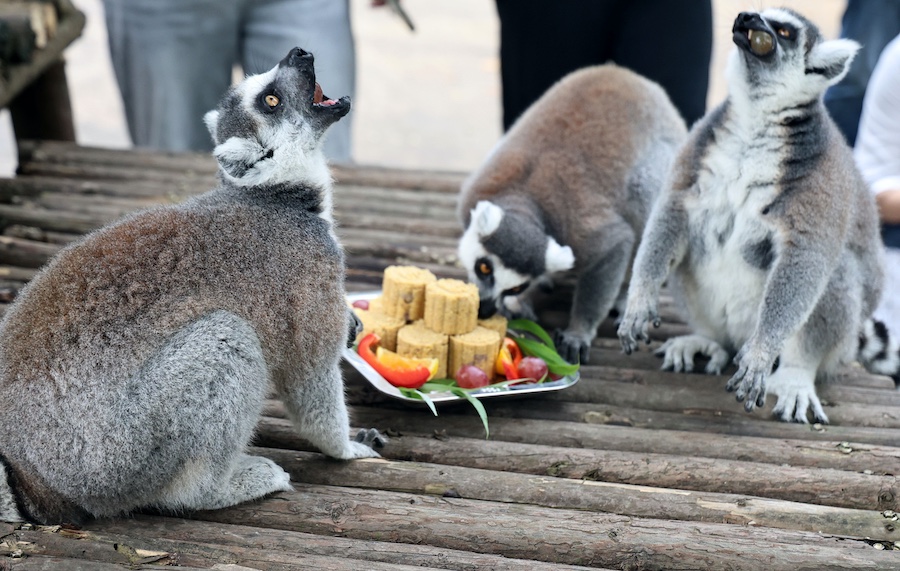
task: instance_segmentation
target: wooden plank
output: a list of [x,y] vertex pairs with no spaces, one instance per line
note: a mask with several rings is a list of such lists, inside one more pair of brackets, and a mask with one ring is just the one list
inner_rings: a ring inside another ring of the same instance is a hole
[[[556,449],[546,447],[492,442],[442,441],[404,437],[391,441],[392,453],[404,458],[403,463],[383,459],[337,464],[316,453],[303,453],[295,450],[253,449],[253,453],[268,457],[287,470],[294,481],[315,484],[414,493],[610,513],[647,518],[745,525],[814,532],[830,535],[889,541],[900,539],[900,524],[882,514],[893,505],[875,511],[879,483],[875,481],[859,497],[870,500],[865,508],[841,506],[848,497],[856,497],[860,491],[853,486],[842,493],[832,484],[850,481],[855,474],[823,470],[785,470],[804,479],[787,491],[777,487],[794,481],[768,466],[722,461],[708,461],[631,455],[625,466],[619,460],[628,454]],[[709,475],[705,486],[697,482],[708,468],[718,463],[727,465]],[[749,484],[744,491],[734,492],[734,480]],[[772,477],[766,482],[758,476],[763,469],[769,469]],[[686,476],[668,478],[664,468]],[[817,488],[803,490],[810,482]],[[763,497],[748,490],[765,492]]]
[[[748,458],[743,451],[743,439],[719,439],[715,444],[721,449],[732,447],[730,457],[708,457],[702,454],[690,456],[684,454],[607,449],[600,446],[592,448],[583,444],[579,448],[507,441],[495,438],[489,440],[443,435],[439,438],[429,435],[418,436],[405,432],[390,439],[389,445],[380,451],[385,458],[527,474],[705,492],[723,492],[814,504],[866,510],[898,510],[898,480],[888,468],[900,458],[900,449],[881,449],[892,454],[893,462],[871,464],[870,473],[814,466],[808,462],[799,466],[782,465],[767,456]],[[294,450],[310,450],[309,445],[297,438],[288,420],[262,418],[256,439],[257,445]],[[833,455],[850,456],[840,450],[853,447],[834,446]],[[740,455],[747,460],[731,459]],[[880,523],[894,525],[891,521]]]
[[[656,429],[650,432],[646,429],[623,426],[491,417],[490,422],[491,440],[560,447],[570,447],[600,450],[672,455],[758,462],[799,467],[817,467],[879,475],[900,475],[900,452],[894,447],[833,440],[813,441],[794,439],[766,438]],[[353,423],[361,427],[375,426],[393,434],[439,438],[467,438],[475,440],[483,440],[484,432],[480,422],[470,415],[450,414],[442,411],[439,417],[433,417],[429,412],[407,413],[372,408],[354,407]],[[301,446],[288,422],[282,419],[262,417],[256,441],[262,446],[308,449]],[[387,451],[390,457],[402,457]]]
[[[108,544],[123,542],[147,549],[176,552],[182,562],[192,562],[196,559],[225,562],[230,561],[263,569],[275,562],[290,561],[297,555],[332,555],[336,553],[357,564],[357,569],[368,568],[365,563],[397,564],[462,571],[485,569],[496,571],[529,571],[535,568],[535,562],[520,559],[419,545],[350,539],[337,536],[319,535],[254,526],[233,525],[150,516],[139,516],[134,518],[95,522],[88,525],[83,532],[90,541]],[[540,568],[549,571],[587,571],[587,567],[545,563]]]
[[[35,172],[31,170],[32,165],[73,164],[125,167],[133,171],[160,170],[211,175],[215,173],[215,163],[211,155],[196,153],[168,153],[145,150],[116,150],[55,144],[47,141],[31,141],[22,147],[22,163],[28,173]],[[333,164],[332,173],[338,183],[377,186],[413,190],[425,190],[456,195],[467,173],[447,171],[395,169],[368,165],[349,165]]]
[[280,493],[270,499],[216,511],[193,513],[190,517],[206,521],[258,526],[366,540],[387,541],[469,551],[544,562],[636,569],[739,569],[772,571],[806,569],[884,569],[897,562],[895,554],[873,549],[869,542],[824,536],[814,533],[696,522],[681,522],[484,501],[328,486],[297,484],[295,493]]

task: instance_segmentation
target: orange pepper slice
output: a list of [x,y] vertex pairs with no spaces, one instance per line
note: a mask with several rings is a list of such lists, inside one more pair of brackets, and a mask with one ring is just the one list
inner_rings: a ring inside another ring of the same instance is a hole
[[420,387],[435,375],[439,364],[438,359],[421,359],[405,357],[379,346],[380,338],[376,333],[370,333],[359,342],[358,349],[360,356],[391,384],[398,387],[415,389]]

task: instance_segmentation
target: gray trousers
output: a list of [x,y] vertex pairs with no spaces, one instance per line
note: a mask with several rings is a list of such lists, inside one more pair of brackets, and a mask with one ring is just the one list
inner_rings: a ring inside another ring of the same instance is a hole
[[[130,135],[135,146],[174,151],[210,151],[213,143],[202,120],[204,114],[215,107],[232,82],[232,70],[237,64],[249,75],[272,69],[293,47],[298,46],[314,54],[317,79],[326,95],[333,98],[355,95],[355,53],[347,0],[104,0],[111,57],[123,100]],[[351,113],[329,129],[324,145],[325,154],[331,161],[351,161]]]

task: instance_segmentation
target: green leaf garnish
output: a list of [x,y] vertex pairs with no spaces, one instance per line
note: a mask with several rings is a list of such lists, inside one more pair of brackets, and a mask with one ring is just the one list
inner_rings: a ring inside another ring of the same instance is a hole
[[467,400],[476,410],[485,428],[485,439],[489,438],[489,429],[486,411],[480,400],[476,398],[460,387],[450,388],[451,393]]
[[421,391],[416,389],[400,388],[399,389],[402,395],[407,397],[424,401],[428,405],[434,416],[438,416],[438,413],[435,404],[429,396]]
[[507,325],[508,330],[512,330],[515,332],[521,331],[529,333],[541,340],[544,344],[552,348],[556,348],[550,336],[540,325],[533,321],[524,319],[517,319],[515,320],[510,320]]

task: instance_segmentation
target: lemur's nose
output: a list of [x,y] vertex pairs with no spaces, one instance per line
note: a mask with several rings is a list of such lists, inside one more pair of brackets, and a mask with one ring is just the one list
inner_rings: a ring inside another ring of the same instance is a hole
[[735,21],[735,26],[740,26],[748,28],[753,27],[757,27],[762,24],[762,18],[758,13],[752,12],[740,12]]
[[294,67],[299,65],[302,61],[307,60],[307,64],[313,61],[313,54],[306,51],[298,47],[294,47],[283,60],[283,64]]

